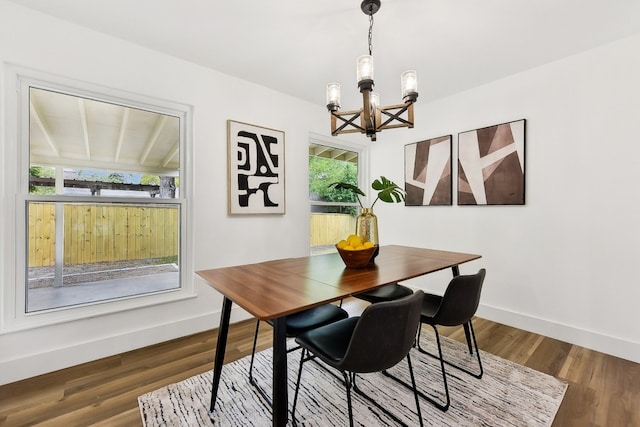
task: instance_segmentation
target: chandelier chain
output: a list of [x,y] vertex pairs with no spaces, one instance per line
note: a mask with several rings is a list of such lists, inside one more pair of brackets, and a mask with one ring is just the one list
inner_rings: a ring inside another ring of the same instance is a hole
[[369,13],[369,23],[368,42],[368,46],[369,54],[371,57],[372,53],[372,43],[373,29],[373,25],[374,21],[373,18],[373,14]]

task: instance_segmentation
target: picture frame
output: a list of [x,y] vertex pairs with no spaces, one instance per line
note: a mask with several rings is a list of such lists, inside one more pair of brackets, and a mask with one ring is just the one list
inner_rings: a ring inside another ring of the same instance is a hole
[[282,131],[227,119],[228,161],[228,215],[265,214],[285,214],[285,172],[284,163],[285,135]]
[[405,206],[430,206],[443,205],[448,206],[452,205],[452,134],[405,145]]
[[525,205],[525,139],[526,119],[514,121],[459,133],[458,138],[458,188],[457,201],[458,205]]

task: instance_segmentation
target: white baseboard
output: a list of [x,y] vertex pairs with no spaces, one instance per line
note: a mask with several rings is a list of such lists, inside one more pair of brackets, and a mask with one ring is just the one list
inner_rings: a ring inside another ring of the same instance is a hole
[[606,335],[572,326],[534,317],[500,308],[480,304],[476,316],[486,319],[559,340],[628,360],[640,364],[640,343],[634,342],[620,338]]
[[[0,361],[0,385],[6,384],[48,373],[144,347],[216,328],[219,326],[220,310],[210,313],[161,324],[156,324],[151,327],[132,331],[92,341],[77,343],[71,346],[45,350],[39,353],[26,356],[15,359]],[[231,324],[246,319],[251,316],[240,307],[234,306],[231,315]]]
[[[0,385],[6,384],[107,357],[218,327],[220,312],[216,311],[205,315],[200,315],[164,324],[157,324],[152,327],[97,340],[80,343],[68,347],[52,349],[17,359],[0,362]],[[594,350],[635,362],[640,364],[640,344],[626,340],[522,314],[496,307],[481,305],[476,315],[483,318]],[[235,305],[231,315],[231,323],[247,319],[251,315]]]

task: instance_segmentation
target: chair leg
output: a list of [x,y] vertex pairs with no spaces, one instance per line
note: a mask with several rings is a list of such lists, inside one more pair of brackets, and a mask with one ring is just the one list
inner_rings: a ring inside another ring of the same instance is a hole
[[419,396],[415,378],[411,361],[410,355],[408,352],[407,357],[407,361],[409,369],[414,395],[419,423],[421,427],[423,426],[423,422],[422,417],[421,410],[419,402]]
[[440,337],[436,327],[432,326],[435,332],[439,354],[440,363],[441,367],[444,386],[446,399],[446,403],[444,405],[436,402],[432,402],[442,411],[447,411],[449,407],[450,403],[450,398],[444,363],[445,363],[442,352]]
[[[437,359],[439,359],[440,362],[445,392],[445,403],[440,402],[433,397],[420,391],[415,388],[415,393],[435,406],[442,411],[446,412],[450,405],[450,398],[448,388],[448,386],[444,364],[445,362],[442,356],[442,352],[441,348],[439,335],[437,330],[434,326],[439,353],[439,356],[430,353],[426,351],[419,346],[419,339],[418,342],[418,349],[419,351]],[[392,379],[408,388],[412,389],[411,385],[391,374],[386,370],[381,372],[386,376]],[[419,332],[420,334],[422,325],[419,326]]]
[[466,323],[462,325],[465,333],[466,343],[467,341],[468,349],[470,354],[473,355],[473,350],[471,342],[471,337],[470,333],[469,322]]
[[[473,372],[461,366],[452,363],[446,360],[443,361],[450,366],[455,368],[472,376],[478,379],[481,379],[483,375],[483,367],[481,362],[481,358],[474,331],[471,319],[465,326],[465,335],[467,327],[469,331],[469,336],[467,336],[467,341],[469,349],[469,353],[473,356],[473,350],[471,345],[472,341],[475,348],[476,357],[478,362],[479,372]],[[422,323],[419,328],[418,337],[418,344],[417,348],[421,353],[426,354],[434,358],[439,358],[438,355],[429,352],[421,347],[419,338],[422,327]],[[437,333],[436,327],[432,325],[432,326]]]
[[[349,426],[354,427],[351,388],[358,394],[370,402],[387,415],[401,425],[406,426],[400,419],[366,394],[356,386],[356,374],[351,372],[341,371],[346,392],[348,409]],[[307,350],[303,348],[300,360],[293,401],[291,413],[292,415],[293,425],[297,425],[295,414],[299,392],[302,371],[304,363],[311,360],[315,360],[315,356],[310,353],[306,356]],[[423,423],[418,398],[418,392],[409,355],[407,355],[412,382],[412,389],[415,395],[418,415],[420,422],[420,426],[422,427]],[[332,373],[325,367],[324,369]]]
[[[365,399],[385,414],[391,418],[397,423],[403,426],[407,425],[401,420],[393,413],[384,407],[368,395],[358,387],[355,379],[356,375],[352,373],[353,377],[352,382],[353,389],[357,394]],[[383,374],[393,379],[411,389],[415,393],[421,394],[417,391],[417,387],[415,385],[415,378],[413,375],[413,371],[410,364],[410,369],[413,386],[410,386],[403,381],[389,374],[385,371],[382,371]],[[418,405],[418,414],[421,427],[422,425],[422,419],[420,411],[419,404]]]
[[[308,351],[306,349],[302,348],[296,384],[291,412],[293,424],[297,425],[295,414],[299,392],[302,371],[304,363],[311,360],[315,360],[315,356],[311,353],[307,356]],[[347,397],[349,423],[350,427],[353,427],[353,415],[351,395],[351,389],[355,381],[354,374],[348,373],[345,371],[341,371],[343,378],[342,380],[345,386]]]
[[479,379],[481,379],[483,375],[483,367],[482,365],[480,353],[478,347],[474,329],[473,326],[471,319],[468,324],[470,329],[475,349],[479,367],[479,373],[477,374],[470,372],[466,370],[464,371],[475,377]]
[[295,413],[297,402],[298,397],[302,371],[303,365],[305,360],[306,350],[303,348],[301,352],[301,356],[299,366],[294,396],[292,407],[292,419],[295,425],[296,420],[295,417]]
[[353,415],[351,395],[351,389],[355,384],[355,374],[351,374],[344,371],[342,372],[344,379],[345,386],[347,397],[348,409],[349,423],[350,427],[353,427],[354,423],[353,422]]
[[[319,366],[332,375],[339,381],[343,382],[344,380],[334,373],[335,372],[325,365],[319,362],[314,355],[300,346],[296,346],[287,350],[288,353],[301,349],[301,356],[293,404],[291,412],[294,425],[296,424],[295,415],[295,408],[299,391],[300,382],[301,378],[302,366],[306,361],[315,361]],[[252,376],[253,354],[255,354],[256,340],[257,338],[254,338],[254,347],[249,372],[249,376],[250,384],[253,385],[268,407],[268,408],[272,408],[272,401],[271,397],[258,383]],[[259,326],[259,322],[256,327],[256,337]]]
[[266,393],[254,378],[252,374],[257,343],[257,341],[260,325],[260,320],[257,320],[256,325],[253,344],[252,353],[250,363],[248,377],[249,375],[249,383],[256,389],[266,405],[270,408],[272,407],[272,400],[270,396]]

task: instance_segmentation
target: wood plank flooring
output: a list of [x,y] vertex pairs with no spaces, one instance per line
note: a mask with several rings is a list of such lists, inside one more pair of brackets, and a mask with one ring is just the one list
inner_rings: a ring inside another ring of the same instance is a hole
[[[0,426],[90,426],[129,427],[142,426],[136,398],[142,394],[212,369],[217,329],[201,333],[88,363],[0,387]],[[569,387],[554,422],[553,427],[575,426],[580,427],[640,427],[640,364],[635,363],[482,319],[475,319],[474,324],[479,347],[498,356],[552,375],[568,382]],[[255,322],[251,320],[231,325],[225,361],[233,361],[250,353]],[[261,330],[259,341],[260,350],[271,346],[271,328],[265,325]],[[445,335],[464,342],[463,328],[444,328],[440,330]],[[345,302],[345,308],[353,315],[363,308],[363,303],[356,299]]]

